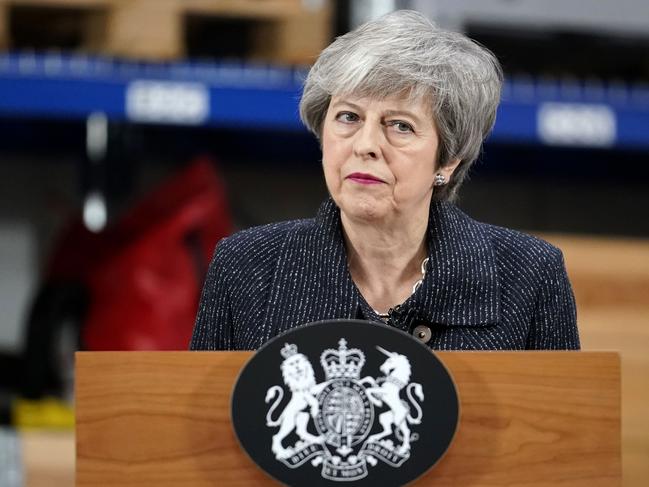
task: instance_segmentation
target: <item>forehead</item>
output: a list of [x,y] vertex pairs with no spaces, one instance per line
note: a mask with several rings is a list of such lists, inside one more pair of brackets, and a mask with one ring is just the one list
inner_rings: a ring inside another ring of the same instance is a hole
[[423,119],[432,119],[431,106],[429,100],[425,97],[417,97],[405,95],[392,95],[384,97],[373,97],[351,94],[332,95],[330,106],[334,106],[344,104],[350,104],[365,110],[370,110],[382,112],[409,112]]

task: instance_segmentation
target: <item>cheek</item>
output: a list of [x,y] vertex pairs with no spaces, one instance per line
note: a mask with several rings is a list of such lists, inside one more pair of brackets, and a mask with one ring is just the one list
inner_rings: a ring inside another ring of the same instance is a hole
[[331,150],[334,145],[334,137],[331,129],[329,120],[325,120],[322,130],[321,138],[322,144],[322,148],[323,152]]
[[426,194],[433,189],[435,172],[434,163],[428,152],[423,154],[412,154],[402,155],[402,160],[407,160],[406,164],[393,167],[393,173],[397,184],[395,186],[395,196],[399,199],[406,199]]
[[325,174],[332,176],[338,174],[347,159],[347,153],[344,144],[323,138],[322,152],[323,156],[323,163]]
[[414,156],[412,160],[419,161],[419,164],[416,164],[416,171],[420,184],[433,186],[434,178],[436,171],[436,150],[431,147],[422,151]]
[[323,140],[323,147],[322,151],[323,155],[322,163],[325,183],[331,193],[335,193],[340,185],[340,181],[339,170],[335,163],[336,158],[335,157],[330,150],[326,149],[326,146]]

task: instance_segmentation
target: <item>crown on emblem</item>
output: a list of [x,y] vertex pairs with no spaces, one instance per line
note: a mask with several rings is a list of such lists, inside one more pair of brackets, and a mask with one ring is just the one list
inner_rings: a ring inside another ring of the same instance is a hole
[[298,345],[285,343],[284,347],[280,350],[281,355],[286,359],[292,356],[297,354],[298,351],[297,346]]
[[348,349],[346,339],[340,338],[338,350],[332,349],[327,349],[322,352],[320,360],[323,369],[327,380],[340,378],[359,379],[361,370],[365,362],[365,357],[362,351],[356,348]]

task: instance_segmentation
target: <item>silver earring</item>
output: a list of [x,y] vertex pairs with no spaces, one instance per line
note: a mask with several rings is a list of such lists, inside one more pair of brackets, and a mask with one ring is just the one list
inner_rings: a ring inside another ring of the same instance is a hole
[[434,186],[440,187],[438,186],[444,186],[447,182],[445,176],[439,173],[435,175],[434,182]]

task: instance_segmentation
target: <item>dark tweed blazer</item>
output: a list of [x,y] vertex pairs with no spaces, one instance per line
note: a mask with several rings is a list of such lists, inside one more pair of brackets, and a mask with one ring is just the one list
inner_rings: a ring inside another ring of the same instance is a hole
[[[388,325],[410,332],[418,325],[428,326],[433,333],[428,343],[432,349],[453,350],[579,349],[574,299],[560,250],[541,240],[518,232],[474,221],[452,204],[435,202],[431,206],[428,235],[430,261],[425,280],[417,291],[392,313]],[[321,207],[316,218],[278,223],[246,230],[219,241],[204,286],[190,348],[199,350],[254,350],[281,332],[308,322],[339,318],[359,318],[380,321],[352,282],[348,269],[338,207],[329,199]]]

